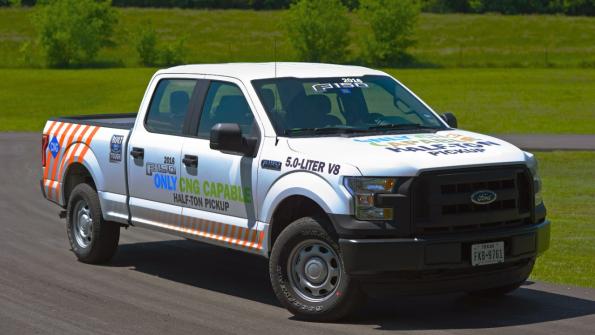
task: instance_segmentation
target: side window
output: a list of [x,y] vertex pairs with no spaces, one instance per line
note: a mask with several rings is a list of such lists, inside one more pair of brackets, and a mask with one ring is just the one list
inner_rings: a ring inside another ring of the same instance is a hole
[[244,96],[239,87],[231,83],[212,81],[209,88],[203,107],[199,124],[198,133],[198,137],[205,138],[209,138],[211,128],[218,123],[235,123],[239,124],[244,134],[250,134],[253,132],[254,118],[251,110]]
[[153,95],[148,113],[145,122],[146,129],[152,132],[177,135],[181,135],[183,132],[184,123],[189,107],[191,97],[197,82],[196,80],[186,79],[166,79],[160,81]]

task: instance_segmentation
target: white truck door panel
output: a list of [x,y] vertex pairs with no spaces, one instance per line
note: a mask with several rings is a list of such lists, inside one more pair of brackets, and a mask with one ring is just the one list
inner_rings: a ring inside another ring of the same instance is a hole
[[179,191],[175,200],[182,206],[247,219],[256,220],[252,191],[256,184],[252,174],[254,158],[222,153],[209,148],[209,140],[199,139],[186,139],[183,146],[182,157],[194,156],[198,158],[197,167],[192,167],[182,164],[179,185]]
[[[180,167],[180,156],[183,138],[176,136],[148,133],[130,139],[129,150],[140,149],[144,151],[143,159],[131,157],[129,165],[129,180],[130,204],[133,223],[137,221],[147,223],[163,221],[165,213],[181,215],[181,209],[174,203],[172,194],[176,191]],[[137,199],[146,200],[140,203]],[[173,206],[161,206],[169,204]]]
[[143,124],[138,123],[129,142],[128,151],[131,156],[128,164],[130,203],[130,209],[133,223],[153,225],[178,225],[181,214],[181,208],[174,200],[174,195],[178,189],[181,165],[181,150],[184,142],[183,129],[190,107],[191,98],[197,81],[193,79],[162,79],[157,86]]
[[257,159],[237,154],[224,153],[210,148],[209,141],[210,128],[217,123],[239,123],[246,136],[257,132],[257,127],[250,107],[239,86],[233,83],[214,80],[210,82],[201,113],[197,136],[186,138],[182,148],[181,158],[185,161],[181,166],[179,189],[175,197],[176,204],[182,206],[183,217],[191,222],[196,235],[206,235],[208,241],[217,240],[233,248],[246,248],[251,251],[258,251],[262,246],[262,235],[257,224],[257,215],[254,203],[257,173]]

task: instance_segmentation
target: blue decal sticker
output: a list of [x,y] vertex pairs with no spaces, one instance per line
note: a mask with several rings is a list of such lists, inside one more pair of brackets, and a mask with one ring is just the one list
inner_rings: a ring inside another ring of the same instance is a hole
[[264,170],[265,169],[280,171],[281,169],[282,164],[280,161],[268,160],[262,160],[261,162],[261,166]]
[[50,142],[48,146],[49,150],[54,158],[56,158],[57,154],[58,154],[60,149],[60,145],[56,137],[54,136],[52,140]]
[[122,148],[123,136],[119,135],[113,135],[110,142],[110,148],[109,161],[112,162],[118,162],[122,160]]

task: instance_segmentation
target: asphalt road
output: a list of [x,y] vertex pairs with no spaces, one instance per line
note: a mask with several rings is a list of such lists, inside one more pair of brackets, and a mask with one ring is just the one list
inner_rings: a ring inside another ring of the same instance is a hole
[[28,134],[0,134],[0,161],[2,166],[0,197],[0,334],[194,334],[377,334],[381,331],[399,331],[403,333],[442,334],[592,334],[595,327],[595,290],[536,283],[529,283],[512,295],[500,300],[472,298],[462,295],[449,295],[426,297],[379,297],[372,299],[350,320],[337,324],[307,323],[296,320],[276,302],[268,281],[266,259],[209,246],[137,228],[124,231],[116,257],[107,266],[95,266],[78,263],[69,249],[63,221],[58,218],[58,208],[43,199],[38,188],[40,136]]

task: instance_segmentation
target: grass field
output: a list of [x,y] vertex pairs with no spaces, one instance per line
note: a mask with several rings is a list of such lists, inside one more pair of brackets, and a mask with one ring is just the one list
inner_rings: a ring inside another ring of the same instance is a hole
[[443,69],[439,70],[389,70],[389,72],[402,81],[438,112],[452,111],[458,118],[460,127],[484,133],[562,133],[595,134],[595,69]]
[[543,179],[545,204],[548,209],[548,217],[553,223],[550,250],[539,259],[532,277],[532,279],[590,287],[595,287],[595,205],[595,152],[554,152],[537,154],[540,166],[540,172]]
[[[546,16],[505,16],[499,15],[421,14],[415,38],[418,42],[411,52],[422,66],[437,67],[595,67],[595,19],[584,17]],[[133,38],[138,26],[148,19],[153,21],[162,39],[172,40],[182,35],[187,36],[187,62],[199,63],[237,61],[271,61],[274,56],[274,45],[277,40],[277,60],[296,60],[296,56],[288,42],[282,25],[283,11],[144,9],[119,9],[121,16],[115,39],[117,47],[100,52],[97,66],[136,66],[138,62],[134,47]],[[32,52],[20,53],[21,46],[34,37],[34,29],[30,19],[31,9],[0,9],[0,67],[22,66],[25,53],[36,63],[41,61]],[[366,27],[356,15],[351,15],[353,26],[351,34],[355,43],[359,40]],[[351,46],[352,56],[357,54],[358,42]]]
[[0,70],[0,131],[14,130],[21,131],[42,129],[46,119],[51,116],[82,114],[137,112],[138,108],[148,82],[155,70],[151,69],[105,69],[103,70]]
[[[461,128],[487,133],[595,133],[595,69],[448,69],[432,70],[392,69],[388,71],[397,77],[439,112],[451,111],[457,115]],[[146,86],[154,70],[142,68],[138,69],[69,70],[0,69],[0,131],[13,131],[40,130],[48,116],[127,112],[137,111]]]

